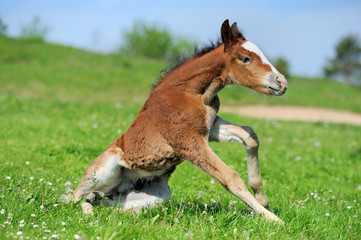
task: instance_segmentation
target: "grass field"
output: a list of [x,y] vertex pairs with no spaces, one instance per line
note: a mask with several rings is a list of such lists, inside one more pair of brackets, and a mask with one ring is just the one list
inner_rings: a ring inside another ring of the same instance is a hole
[[[284,225],[271,224],[252,214],[246,206],[199,169],[186,162],[180,165],[170,179],[172,199],[161,206],[138,214],[97,206],[93,216],[82,215],[80,204],[63,204],[59,199],[69,186],[74,189],[86,168],[115,138],[126,130],[139,110],[159,72],[167,63],[147,60],[95,54],[66,47],[25,40],[11,39],[0,37],[0,238],[48,239],[52,238],[69,239],[264,239],[361,239],[361,233],[361,127],[337,124],[287,122],[246,118],[231,114],[222,114],[223,118],[235,123],[252,126],[261,141],[260,162],[265,189],[271,204],[270,210],[286,221]],[[302,105],[351,110],[361,112],[361,91],[341,84],[319,79],[292,78],[290,82],[288,94],[280,98],[264,97],[245,89],[233,87],[224,90],[221,95],[221,103],[233,105],[258,103]],[[211,148],[247,182],[246,154],[242,146],[235,143],[211,143]]]

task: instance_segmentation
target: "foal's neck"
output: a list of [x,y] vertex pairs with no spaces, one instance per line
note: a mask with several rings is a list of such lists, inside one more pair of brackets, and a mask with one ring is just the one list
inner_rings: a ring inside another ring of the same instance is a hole
[[202,56],[191,59],[170,73],[164,80],[163,85],[168,89],[173,89],[177,91],[183,91],[193,95],[203,94],[207,91],[214,88],[217,92],[223,88],[225,84],[221,84],[221,87],[219,86],[215,88],[214,85],[214,79],[223,79],[224,71],[225,62],[224,61],[224,55],[223,46],[221,46]]

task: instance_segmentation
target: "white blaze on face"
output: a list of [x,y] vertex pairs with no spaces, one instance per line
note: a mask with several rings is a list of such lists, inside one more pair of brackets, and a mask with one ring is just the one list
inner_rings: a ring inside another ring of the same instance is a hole
[[274,66],[270,63],[263,53],[258,47],[258,46],[251,42],[250,41],[246,41],[246,42],[242,44],[242,47],[249,51],[254,53],[258,55],[263,63],[269,65],[274,73],[278,73],[278,72]]

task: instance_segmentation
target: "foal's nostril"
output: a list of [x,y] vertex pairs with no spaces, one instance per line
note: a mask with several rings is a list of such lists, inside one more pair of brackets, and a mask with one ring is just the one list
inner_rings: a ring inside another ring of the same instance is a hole
[[282,88],[280,89],[284,89],[287,88],[286,82],[284,78],[277,76],[276,77],[277,84]]
[[281,82],[279,77],[277,75],[276,79],[277,83],[281,88],[282,86],[282,82]]

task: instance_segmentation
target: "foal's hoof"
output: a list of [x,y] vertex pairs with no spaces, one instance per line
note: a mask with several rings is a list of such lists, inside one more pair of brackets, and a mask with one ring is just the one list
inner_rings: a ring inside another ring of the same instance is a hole
[[277,223],[283,225],[284,223],[284,221],[276,216],[276,215],[271,212],[267,212],[269,213],[264,213],[264,216],[268,221]]
[[267,209],[269,209],[269,201],[267,197],[263,194],[259,194],[258,196],[256,193],[255,197],[258,202],[264,207]]
[[89,214],[93,215],[93,205],[88,202],[84,201],[81,205],[82,209],[84,214]]

